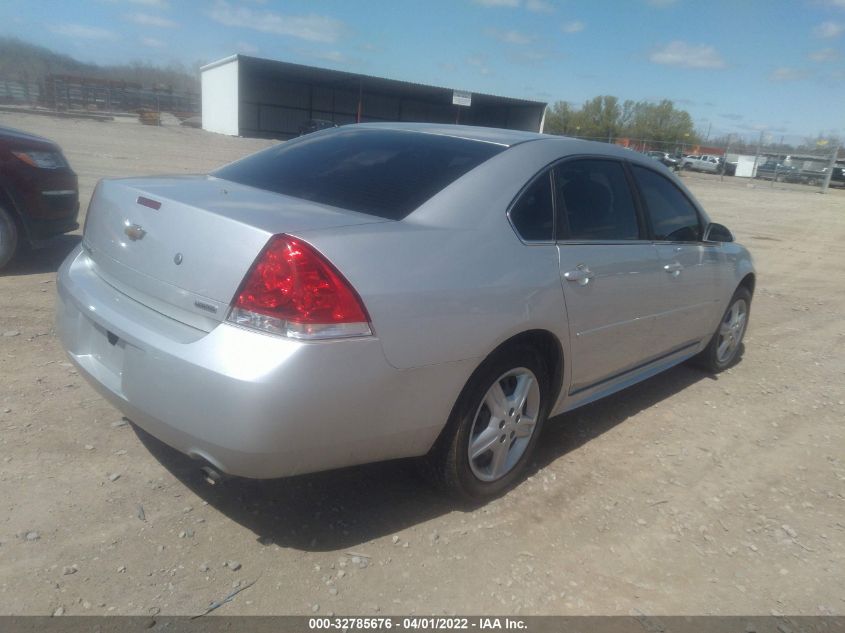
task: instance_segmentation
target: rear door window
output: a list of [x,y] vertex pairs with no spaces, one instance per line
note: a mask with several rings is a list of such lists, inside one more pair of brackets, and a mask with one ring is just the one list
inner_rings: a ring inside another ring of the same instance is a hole
[[537,177],[521,195],[511,209],[509,215],[512,223],[517,232],[524,241],[552,241],[554,237],[554,210],[552,196],[550,173],[546,171],[541,176]]
[[642,239],[635,205],[624,169],[621,163],[611,160],[584,159],[563,162],[554,168],[555,184],[555,198],[558,210],[558,239],[600,241],[635,240]]
[[402,219],[430,198],[468,172],[505,149],[503,145],[441,135],[394,130],[354,128],[306,136],[274,146],[217,170],[213,176],[281,194],[394,220]]
[[700,241],[702,234],[701,223],[695,206],[677,186],[664,176],[644,167],[632,164],[632,171],[643,198],[650,218],[655,239],[661,241]]

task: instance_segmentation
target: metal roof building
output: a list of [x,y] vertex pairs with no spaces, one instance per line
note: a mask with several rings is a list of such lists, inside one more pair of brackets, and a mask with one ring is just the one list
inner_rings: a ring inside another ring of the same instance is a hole
[[474,93],[240,55],[234,55],[201,67],[203,129],[229,135],[285,139],[297,136],[304,124],[313,119],[332,121],[339,125],[358,122],[393,121],[455,123],[538,132],[542,131],[546,106],[544,102]]

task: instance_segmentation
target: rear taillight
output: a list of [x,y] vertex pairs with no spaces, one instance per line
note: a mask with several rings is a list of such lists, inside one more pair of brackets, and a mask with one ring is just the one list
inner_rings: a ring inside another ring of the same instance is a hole
[[249,271],[233,301],[228,320],[239,325],[299,339],[319,339],[371,335],[369,318],[360,298],[350,284],[330,262],[309,244],[286,234],[272,236]]

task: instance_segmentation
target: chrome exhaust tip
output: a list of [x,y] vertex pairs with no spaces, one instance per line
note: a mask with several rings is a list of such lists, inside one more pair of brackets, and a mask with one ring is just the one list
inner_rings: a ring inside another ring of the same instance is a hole
[[223,483],[225,479],[224,475],[211,466],[206,465],[200,468],[204,481],[212,486],[218,485]]

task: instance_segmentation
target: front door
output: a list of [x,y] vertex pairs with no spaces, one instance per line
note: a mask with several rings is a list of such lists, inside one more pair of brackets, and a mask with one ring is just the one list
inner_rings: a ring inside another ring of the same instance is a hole
[[712,335],[719,308],[719,278],[721,250],[717,244],[702,243],[703,226],[696,208],[686,195],[665,176],[649,168],[633,165],[632,172],[641,194],[651,224],[662,273],[662,298],[656,320],[655,335],[651,346],[655,354],[668,353],[687,347],[691,347]]

